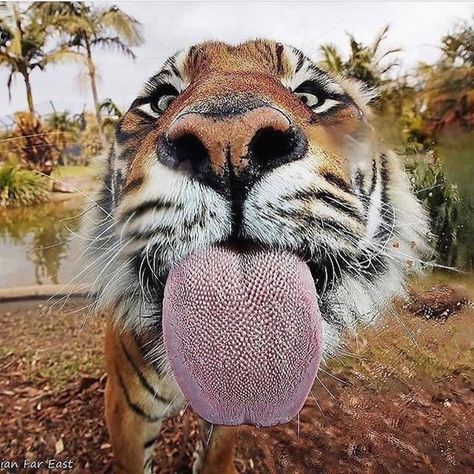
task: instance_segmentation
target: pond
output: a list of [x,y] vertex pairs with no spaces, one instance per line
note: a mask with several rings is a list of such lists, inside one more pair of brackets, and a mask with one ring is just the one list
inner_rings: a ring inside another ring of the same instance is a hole
[[83,268],[83,261],[80,257],[82,243],[79,233],[80,218],[85,204],[82,199],[73,198],[60,202],[53,202],[38,206],[18,209],[0,210],[0,252],[2,264],[0,266],[0,288],[16,287],[30,285],[57,284],[65,284],[71,281]]

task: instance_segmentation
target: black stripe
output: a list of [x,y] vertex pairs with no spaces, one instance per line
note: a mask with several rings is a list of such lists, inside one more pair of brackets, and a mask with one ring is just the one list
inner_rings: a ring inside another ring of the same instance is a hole
[[[121,145],[128,140],[132,140],[138,143],[140,143],[142,139],[145,135],[149,133],[155,122],[155,118],[147,114],[139,109],[134,109],[126,112],[126,115],[131,114],[137,116],[140,120],[133,129],[132,131],[123,131],[123,124],[124,118],[122,118],[116,128],[115,132],[115,136],[117,143]],[[145,103],[149,102],[148,98]]]
[[283,67],[282,56],[284,48],[283,44],[277,43],[275,53],[276,53],[277,65],[277,71],[279,74],[283,72]]
[[363,255],[358,261],[360,275],[361,274],[371,282],[375,281],[376,278],[387,271],[386,263],[386,259],[378,253],[374,253],[376,254],[372,256]]
[[388,195],[388,187],[390,183],[389,171],[387,165],[387,156],[383,153],[380,157],[380,171],[382,191],[381,194],[381,200],[383,204],[383,208],[381,210],[381,216],[385,225],[379,228],[374,238],[377,239],[384,239],[390,235],[390,228],[393,228],[395,218],[393,206]]
[[180,71],[177,68],[175,64],[174,60],[171,62],[170,62],[169,66],[175,75],[180,79],[182,79]]
[[[123,145],[121,152],[116,158],[117,161],[120,161],[125,163],[128,165],[130,164],[136,153],[138,148],[141,143],[139,141],[138,146],[132,139],[131,141],[126,144],[128,145]],[[127,172],[128,170],[128,166],[127,167]]]
[[[143,255],[143,250],[145,245],[130,258],[130,263],[136,276],[141,279],[144,287],[148,289],[145,296],[148,300],[154,303],[162,301],[165,281],[165,277],[158,273],[154,270],[161,268],[163,262],[161,262],[159,254],[157,259],[154,259],[155,268],[151,268],[146,255]],[[153,246],[150,250],[149,255],[153,255],[156,246]],[[156,324],[160,323],[159,319]],[[143,314],[140,318],[144,318]]]
[[133,179],[126,184],[122,191],[123,194],[125,195],[132,191],[138,187],[139,187],[144,183],[144,179],[143,177],[140,177]]
[[109,190],[111,187],[111,175],[109,170],[104,179],[104,187],[99,192],[98,198],[96,200],[97,207],[101,212],[104,216],[109,217],[112,212],[113,206],[113,198]]
[[[345,237],[350,244],[354,246],[355,245],[353,241],[355,237],[354,231],[350,229],[343,224],[339,222],[332,219],[325,217],[321,221],[319,217],[317,222],[325,229],[329,231],[329,232],[341,234]],[[316,217],[313,217],[313,221],[316,221]],[[325,224],[327,224],[328,228],[325,227]]]
[[348,203],[344,201],[342,201],[332,194],[326,191],[320,191],[314,195],[316,198],[327,203],[328,205],[333,207],[345,214],[361,223],[365,222],[364,218],[355,207]]
[[359,170],[356,171],[353,181],[359,193],[363,194],[363,175],[361,171]]
[[[136,232],[127,232],[127,237],[136,241],[144,240],[148,240],[159,235],[163,235],[169,237],[175,233],[176,227],[170,225],[166,226],[162,225],[163,226],[158,226],[146,231]],[[147,245],[145,244],[140,251]]]
[[364,187],[364,178],[361,171],[359,169],[357,172],[354,179],[355,182],[360,194],[360,198],[362,201],[367,215],[372,196],[374,192],[378,179],[378,172],[376,159],[374,158],[372,162],[372,172],[371,183],[369,191],[365,194]]
[[144,471],[146,471],[150,466],[151,468],[151,464],[153,460],[152,456],[150,456],[147,460],[144,465]]
[[174,208],[178,209],[182,209],[182,205],[173,203],[173,202],[162,199],[157,199],[153,201],[146,201],[122,215],[120,219],[121,222],[125,221],[133,214],[134,218],[140,217],[147,212],[153,209],[170,209]]
[[[158,235],[161,234],[166,236],[170,236],[176,234],[176,225],[169,225],[159,224],[161,225],[156,225],[148,230],[136,232],[128,232],[127,235],[131,238],[135,240],[149,239]],[[189,232],[193,231],[197,225],[202,229],[206,223],[204,215],[200,214],[195,214],[192,219],[187,219],[180,223],[181,230],[185,230]],[[241,201],[233,200],[233,204]]]
[[150,439],[144,443],[143,447],[145,450],[153,446],[157,440],[158,438],[158,436],[155,437]]
[[304,54],[300,51],[297,51],[298,57],[298,59],[297,64],[295,69],[295,73],[298,73],[301,69],[303,67],[305,58]]
[[166,69],[163,70],[158,73],[157,78],[158,80],[161,76],[166,77],[170,77],[172,76],[172,72],[170,70]]
[[[308,225],[312,226],[314,225],[332,233],[336,233],[345,237],[350,244],[353,245],[354,231],[347,227],[342,223],[329,218],[321,218],[321,216],[315,215],[304,210],[292,209],[282,209],[277,207],[271,203],[267,203],[269,208],[277,213],[280,217],[294,219],[296,222],[301,221],[302,226]],[[323,224],[328,224],[328,227],[327,227]]]
[[371,186],[368,193],[368,196],[371,196],[374,191],[377,181],[378,174],[377,171],[377,167],[376,160],[374,157],[372,164],[372,175]]
[[[144,125],[144,124],[148,125],[153,124],[155,123],[156,117],[140,109],[136,108],[135,109],[129,112],[129,113],[133,114],[143,120],[138,124],[140,125]],[[150,99],[149,98],[143,103],[149,103]],[[133,133],[136,134],[136,132]]]
[[119,384],[121,388],[127,403],[133,412],[150,423],[155,423],[162,420],[161,416],[155,417],[157,416],[152,416],[146,413],[140,406],[136,404],[131,401],[130,397],[120,373],[116,366],[115,369],[119,380]]
[[188,57],[191,58],[191,63],[194,70],[196,70],[198,66],[199,59],[201,54],[201,50],[199,50],[196,46],[192,46],[189,51],[188,53]]
[[328,205],[336,209],[358,221],[364,224],[365,220],[356,207],[349,203],[340,199],[339,197],[326,190],[319,190],[309,189],[309,190],[297,192],[287,197],[306,201],[314,199],[324,201]]
[[341,313],[338,309],[337,304],[334,308],[335,303],[328,304],[328,300],[325,298],[326,294],[331,292],[338,284],[343,274],[354,276],[360,273],[357,266],[357,259],[350,252],[338,252],[332,254],[330,259],[328,254],[322,255],[321,258],[314,261],[308,260],[308,265],[312,275],[318,295],[320,296],[320,308],[323,319],[327,322],[336,325],[343,325]]
[[[139,97],[135,99],[132,103],[130,107],[130,109],[134,109],[142,105],[146,104],[150,102],[150,98],[147,94],[147,96]],[[134,110],[130,110],[130,112],[137,112]]]
[[135,363],[124,345],[122,339],[120,342],[123,351],[128,361],[135,371],[141,384],[148,393],[155,399],[165,404],[169,404],[172,400],[166,398],[161,396],[157,392],[150,384],[140,369]]
[[354,194],[353,191],[350,186],[344,179],[337,175],[331,172],[324,172],[322,175],[323,178],[330,183],[336,186],[342,190],[352,195]]

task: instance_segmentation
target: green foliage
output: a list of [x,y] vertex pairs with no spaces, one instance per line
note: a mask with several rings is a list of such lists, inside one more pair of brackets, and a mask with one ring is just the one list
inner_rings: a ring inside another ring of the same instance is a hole
[[443,53],[443,61],[448,64],[455,65],[456,63],[464,65],[474,66],[474,25],[466,21],[457,24],[453,31],[442,38],[442,44],[441,48]]
[[462,215],[462,204],[457,186],[448,181],[441,161],[433,154],[429,154],[427,158],[416,157],[413,164],[408,169],[415,194],[429,212],[432,232],[435,236],[435,245],[439,263],[448,266],[458,266],[457,256],[458,236]]
[[83,52],[92,46],[97,46],[115,49],[134,58],[134,54],[130,47],[141,44],[143,40],[141,35],[139,22],[116,6],[98,6],[84,2],[35,2],[34,8],[45,19],[61,31],[65,40],[64,45],[74,47]]
[[35,2],[33,7],[40,17],[51,24],[60,34],[61,39],[60,43],[62,47],[68,50],[72,48],[82,57],[90,80],[98,127],[98,133],[103,145],[107,144],[103,135],[99,96],[97,88],[96,69],[93,59],[93,50],[97,48],[114,50],[133,59],[136,58],[131,48],[144,42],[141,36],[139,22],[116,6],[98,6],[84,2]]
[[100,104],[99,109],[101,113],[106,113],[106,115],[102,117],[102,130],[107,138],[108,142],[112,142],[114,138],[115,130],[116,126],[123,114],[119,107],[109,98],[107,98]]
[[102,145],[99,127],[93,113],[83,113],[83,126],[81,130],[79,141],[81,148],[81,164],[86,164],[93,158],[100,154],[102,150]]
[[385,85],[387,81],[387,73],[398,64],[396,61],[386,59],[401,50],[397,48],[388,50],[384,52],[381,51],[381,46],[387,36],[390,27],[386,25],[369,46],[357,41],[353,35],[349,34],[350,50],[350,55],[345,61],[337,50],[336,46],[332,44],[322,45],[320,48],[322,59],[319,64],[325,69],[336,74],[351,77],[359,80],[363,82],[370,88],[379,88]]
[[[430,213],[433,233],[437,236],[436,247],[439,264],[465,269],[474,269],[474,196],[472,192],[473,150],[473,141],[470,135],[474,126],[474,27],[472,21],[458,23],[453,31],[443,36],[440,46],[441,55],[440,60],[433,64],[421,64],[413,71],[401,77],[383,81],[376,121],[386,140],[400,152],[406,155],[410,164],[408,168],[416,193]],[[357,45],[353,44],[353,49],[359,51]],[[428,159],[420,158],[427,153]],[[360,73],[358,78],[365,80]]]
[[30,170],[35,170],[47,175],[50,175],[57,163],[59,155],[58,151],[55,145],[54,133],[47,129],[39,119],[32,115],[27,113],[17,113],[15,117],[15,140],[12,145],[16,157],[24,167]]
[[18,165],[11,163],[5,163],[0,168],[0,207],[15,207],[24,206],[46,202],[49,198],[49,191],[50,187],[47,179],[35,172],[23,169]]
[[474,270],[474,189],[473,185],[474,169],[474,138],[473,134],[462,132],[457,132],[450,130],[442,134],[437,141],[436,148],[442,161],[447,181],[452,183],[456,183],[460,201],[459,222],[457,244],[457,267],[465,269]]
[[50,22],[43,22],[41,16],[36,15],[32,8],[21,8],[22,4],[15,2],[8,3],[0,2],[0,66],[6,67],[9,71],[7,82],[7,87],[10,95],[11,86],[14,75],[19,74],[23,77],[25,83],[29,112],[34,113],[34,107],[30,76],[33,71],[37,69],[43,70],[50,64],[72,59],[78,60],[79,56],[65,45],[57,45],[51,48],[49,46],[49,40],[54,30],[54,25]]
[[54,113],[47,117],[46,124],[49,129],[54,132],[51,137],[54,145],[58,151],[60,156],[59,160],[61,164],[67,164],[69,156],[68,148],[72,145],[78,143],[79,135],[81,126],[80,117],[71,115],[68,111],[58,112],[55,109]]
[[403,129],[408,148],[417,151],[430,149],[445,130],[458,130],[471,131],[474,126],[474,25],[467,22],[462,22],[455,27],[454,31],[442,37],[440,48],[442,57],[434,64],[420,63],[414,72],[409,76],[393,81],[390,87],[391,94],[386,95],[385,103],[393,103],[392,107],[385,107],[384,113],[393,113],[400,118],[400,125]]
[[426,124],[426,134],[432,136],[437,136],[446,128],[458,128],[472,131],[474,124],[474,25],[466,22],[458,25],[452,33],[445,35],[442,39],[441,49],[442,53],[441,59],[437,63],[430,65],[422,63],[418,66],[416,80],[423,107],[422,111]]
[[346,72],[346,64],[343,59],[338,50],[336,45],[332,44],[326,44],[320,46],[320,52],[322,56],[322,59],[319,64],[326,70],[331,72],[337,75],[344,75]]

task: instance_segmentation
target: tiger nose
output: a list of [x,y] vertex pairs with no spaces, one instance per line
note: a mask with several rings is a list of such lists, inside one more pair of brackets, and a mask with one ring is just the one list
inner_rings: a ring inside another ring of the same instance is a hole
[[253,175],[258,175],[294,160],[301,158],[305,150],[306,142],[300,132],[293,126],[289,118],[279,110],[265,106],[231,116],[208,115],[194,112],[184,113],[172,122],[167,134],[165,156],[165,164],[173,168],[181,167],[192,170],[194,174],[203,177],[220,175],[230,168],[235,175],[245,171],[251,171]]

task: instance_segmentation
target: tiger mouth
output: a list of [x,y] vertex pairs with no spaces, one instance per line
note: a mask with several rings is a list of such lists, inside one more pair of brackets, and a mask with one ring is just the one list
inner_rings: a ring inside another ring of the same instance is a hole
[[198,414],[211,423],[227,425],[249,424],[267,426],[288,422],[299,412],[311,388],[320,362],[322,343],[322,321],[318,303],[318,297],[309,268],[298,256],[286,251],[256,247],[237,248],[221,244],[191,253],[170,270],[165,286],[163,304],[163,337],[170,366],[180,388]]

